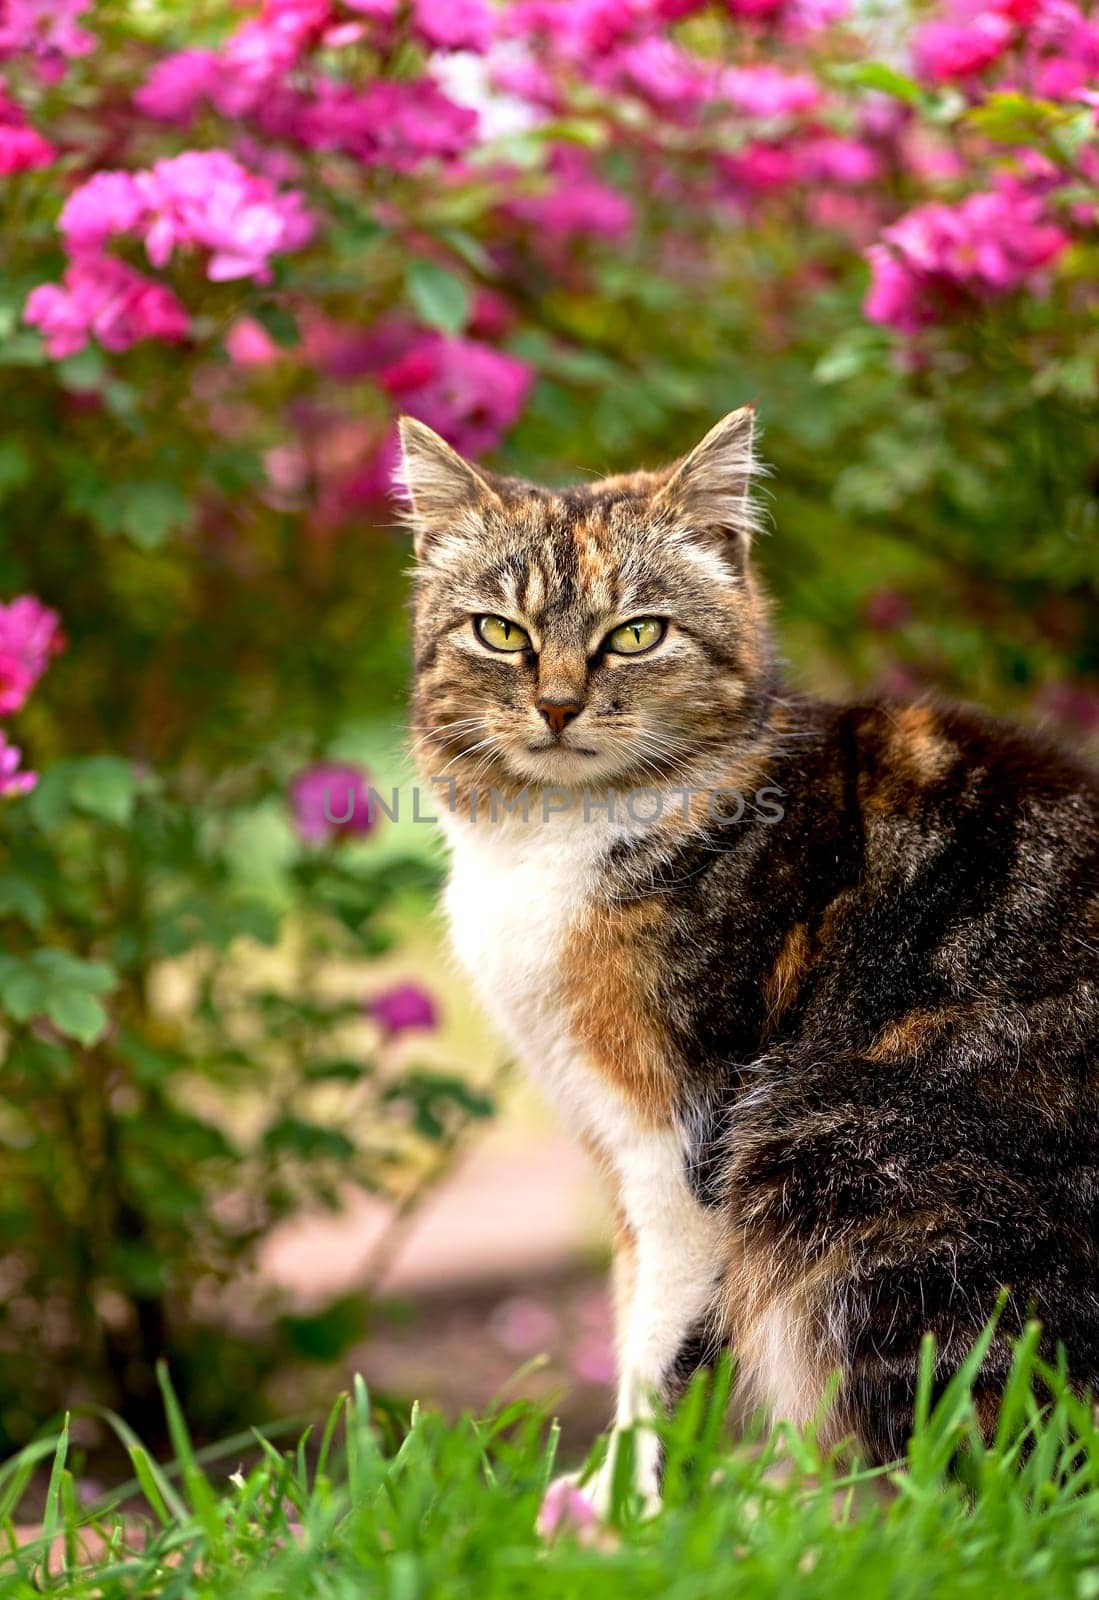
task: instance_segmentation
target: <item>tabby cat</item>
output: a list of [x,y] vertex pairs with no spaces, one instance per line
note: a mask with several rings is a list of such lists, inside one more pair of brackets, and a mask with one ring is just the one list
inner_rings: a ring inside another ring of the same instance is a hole
[[[731,1346],[741,1402],[800,1424],[817,1414],[831,1374],[841,1375],[825,1426],[880,1462],[902,1453],[911,1421],[921,1335],[934,1334],[942,1383],[967,1353],[1006,1288],[1005,1332],[1035,1312],[1083,1385],[1099,1383],[1099,782],[1082,763],[1038,737],[969,709],[924,702],[827,704],[784,687],[749,552],[754,529],[752,411],[731,413],[676,465],[554,491],[473,468],[419,421],[403,421],[404,476],[416,546],[414,722],[423,777],[435,783],[452,858],[446,904],[456,949],[494,1020],[609,1175],[615,1203],[619,1429],[674,1401],[695,1369]],[[977,1380],[978,1412],[991,1427],[1011,1352],[995,1342]],[[659,1449],[651,1430],[640,1430],[634,1457],[639,1491],[659,1496]]]

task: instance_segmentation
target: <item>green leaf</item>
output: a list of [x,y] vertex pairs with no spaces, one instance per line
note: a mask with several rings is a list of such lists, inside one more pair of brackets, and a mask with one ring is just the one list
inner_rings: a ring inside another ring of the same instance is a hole
[[186,497],[174,483],[163,480],[133,480],[112,484],[97,472],[88,474],[70,488],[68,501],[74,510],[84,513],[101,533],[108,535],[123,534],[142,549],[150,550],[161,546],[173,532],[186,525],[190,518],[190,504]]
[[47,947],[34,952],[30,960],[34,967],[45,975],[51,984],[70,986],[92,993],[106,993],[118,982],[117,972],[107,962],[89,960],[57,947]]
[[118,516],[118,527],[143,549],[153,549],[164,543],[169,536],[187,523],[190,515],[189,503],[181,491],[173,484],[150,482],[130,485]]
[[842,65],[835,68],[833,76],[840,82],[854,87],[877,91],[912,105],[920,104],[925,98],[924,92],[918,82],[906,74],[883,62],[873,61],[848,65]]
[[497,276],[499,271],[488,249],[476,238],[466,230],[458,227],[442,227],[435,230],[437,237],[452,249],[479,275],[490,278]]
[[813,377],[820,384],[828,385],[842,382],[880,363],[888,350],[888,341],[879,329],[852,329],[820,357],[813,370]]
[[57,762],[40,774],[39,781],[27,800],[27,806],[33,821],[43,830],[50,831],[66,820],[70,813],[70,794],[71,762]]
[[470,296],[467,284],[450,271],[429,260],[414,260],[408,266],[406,273],[406,285],[409,297],[418,315],[427,325],[449,333],[456,333],[464,326],[469,312]]
[[205,459],[205,468],[207,476],[217,489],[228,495],[241,494],[262,482],[264,478],[264,469],[261,456],[254,450],[238,444],[226,442],[223,447],[210,450]]
[[268,302],[253,308],[255,318],[280,348],[291,349],[297,346],[301,340],[297,321],[292,312],[284,305],[278,302]]
[[0,366],[13,367],[35,367],[47,365],[49,359],[46,354],[44,344],[36,331],[19,329],[0,339]]
[[59,361],[56,368],[60,381],[64,387],[75,393],[91,393],[98,389],[106,376],[106,363],[101,351],[91,344],[82,350]]
[[345,1159],[354,1153],[355,1146],[346,1136],[337,1130],[328,1128],[287,1115],[278,1119],[269,1126],[263,1137],[263,1148],[268,1153],[287,1153],[306,1159],[330,1158]]
[[26,1022],[33,1016],[41,1014],[48,998],[49,990],[47,978],[28,964],[13,960],[11,970],[0,976],[0,1005],[16,1022]]
[[452,1113],[456,1111],[469,1119],[482,1119],[493,1115],[495,1108],[491,1098],[467,1084],[463,1079],[454,1075],[422,1069],[412,1069],[387,1086],[380,1099],[383,1105],[404,1104],[409,1109],[415,1131],[427,1140],[438,1141],[448,1133]]
[[329,1081],[355,1083],[372,1074],[373,1068],[369,1062],[348,1058],[314,1060],[306,1065],[304,1075],[308,1081]]
[[0,958],[0,1007],[18,1023],[45,1015],[61,1033],[86,1045],[100,1038],[108,1020],[106,1011],[95,995],[109,992],[117,982],[117,974],[107,963],[85,959],[63,949],[51,947],[35,951],[26,958],[12,956]]
[[7,498],[13,491],[22,487],[32,476],[32,462],[29,454],[22,444],[15,438],[0,439],[0,500]]
[[0,915],[15,916],[33,928],[41,927],[47,913],[45,900],[36,885],[28,879],[15,874],[0,875]]
[[93,1044],[103,1035],[109,1020],[105,1009],[98,1000],[80,989],[70,988],[51,993],[46,1000],[46,1015],[59,1032],[87,1047]]
[[606,145],[608,140],[608,130],[603,120],[597,117],[565,116],[539,123],[528,131],[527,136],[532,140],[548,146],[561,142],[575,144],[588,149],[599,149]]
[[132,814],[138,788],[138,781],[131,763],[119,757],[99,756],[82,759],[73,772],[70,787],[71,801],[81,810],[105,820],[121,824],[128,822]]
[[964,123],[997,142],[1011,144],[1025,144],[1039,141],[1066,119],[1061,107],[1052,102],[1031,98],[1015,92],[991,93],[984,102],[966,113]]

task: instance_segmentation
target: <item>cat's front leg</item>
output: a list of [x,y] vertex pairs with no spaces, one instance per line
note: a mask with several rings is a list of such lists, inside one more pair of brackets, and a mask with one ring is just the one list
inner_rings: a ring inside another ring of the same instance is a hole
[[605,1460],[585,1492],[601,1518],[610,1513],[618,1447],[624,1430],[633,1432],[633,1487],[648,1512],[660,1505],[661,1449],[653,1423],[656,1407],[676,1399],[710,1347],[709,1329],[725,1267],[725,1232],[718,1213],[699,1204],[687,1185],[680,1141],[670,1132],[660,1132],[641,1140],[618,1162],[620,1213],[615,1255],[618,1384],[615,1417]]
[[624,1201],[629,1224],[628,1253],[621,1276],[629,1278],[629,1299],[624,1294],[618,1356],[619,1374],[615,1422],[597,1498],[609,1505],[618,1437],[625,1428],[633,1431],[634,1486],[648,1510],[660,1504],[661,1443],[653,1426],[654,1408],[676,1400],[711,1342],[707,1335],[724,1269],[724,1232],[717,1214],[700,1206],[687,1187],[680,1161],[647,1175],[641,1170]]

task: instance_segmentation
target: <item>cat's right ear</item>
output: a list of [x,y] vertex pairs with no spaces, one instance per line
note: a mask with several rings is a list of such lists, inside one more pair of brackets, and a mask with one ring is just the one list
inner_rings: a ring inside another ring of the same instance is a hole
[[742,562],[762,520],[759,506],[752,496],[753,479],[767,472],[756,459],[754,444],[755,427],[753,406],[747,405],[725,416],[675,468],[656,498],[656,504],[705,537],[717,536],[723,548],[732,551]]
[[396,487],[409,503],[408,519],[413,530],[415,555],[419,561],[428,560],[451,541],[478,537],[481,514],[490,507],[501,507],[499,496],[484,477],[425,423],[404,415],[398,421],[402,457],[395,474]]

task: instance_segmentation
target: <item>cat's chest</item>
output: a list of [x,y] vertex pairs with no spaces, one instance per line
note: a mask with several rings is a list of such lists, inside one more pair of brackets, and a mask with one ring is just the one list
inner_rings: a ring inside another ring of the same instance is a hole
[[[579,818],[554,818],[545,825],[504,823],[475,826],[457,822],[448,828],[452,864],[445,899],[453,948],[476,988],[483,1005],[524,1064],[581,1132],[606,1148],[629,1137],[637,1119],[629,1100],[595,1063],[576,1020],[576,980],[569,975],[584,928],[601,902],[604,857],[612,841],[598,825]],[[594,954],[582,981],[597,991],[603,979]]]

